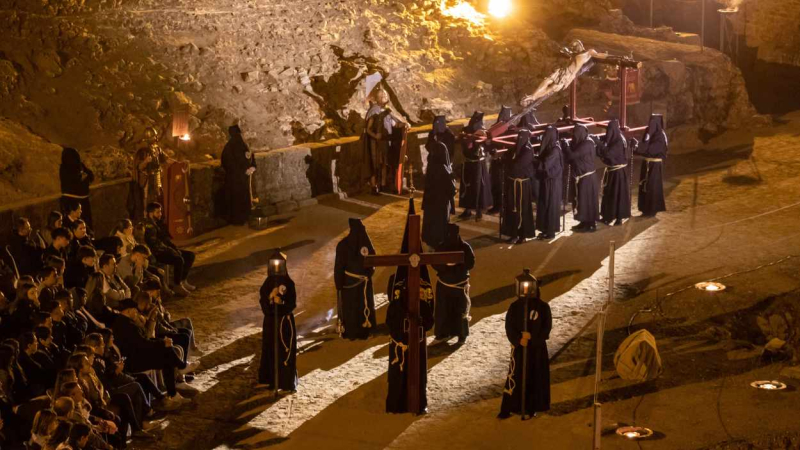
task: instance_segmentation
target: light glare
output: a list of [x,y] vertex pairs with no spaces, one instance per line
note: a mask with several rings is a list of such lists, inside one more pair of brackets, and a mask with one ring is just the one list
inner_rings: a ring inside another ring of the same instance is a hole
[[189,134],[185,134],[180,137],[180,140],[185,141],[189,141],[191,139]]
[[512,9],[512,0],[490,0],[489,3],[488,10],[491,15],[498,18],[503,18],[507,16],[511,13]]

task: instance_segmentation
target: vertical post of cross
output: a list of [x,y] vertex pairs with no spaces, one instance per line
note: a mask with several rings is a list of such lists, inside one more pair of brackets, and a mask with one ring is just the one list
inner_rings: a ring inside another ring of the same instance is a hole
[[[420,279],[420,266],[412,262],[408,269],[408,281],[407,292],[409,319],[409,350],[410,354],[408,380],[408,410],[417,415],[420,411],[420,355],[420,318],[419,313]],[[412,215],[408,217],[409,232],[408,253],[412,258],[421,254],[421,241],[416,237],[420,236],[420,215]]]
[[628,85],[627,80],[628,70],[626,66],[620,64],[619,69],[620,91],[619,120],[621,129],[624,130],[627,128],[627,89]]
[[569,109],[570,107],[570,115],[569,119],[573,121],[578,117],[577,114],[577,77],[570,85],[570,93],[569,91],[570,99],[569,97],[570,104]]

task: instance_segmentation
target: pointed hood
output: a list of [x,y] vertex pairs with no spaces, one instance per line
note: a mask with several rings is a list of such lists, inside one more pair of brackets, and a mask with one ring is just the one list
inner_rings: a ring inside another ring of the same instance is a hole
[[[653,114],[650,118],[648,126],[644,136],[643,141],[648,142],[652,136],[653,137],[660,135],[664,132],[663,121],[663,116],[658,114]],[[666,137],[664,133],[664,139],[666,140]]]
[[522,149],[530,146],[530,140],[531,134],[530,130],[526,129],[522,129],[518,134],[515,146],[515,154],[519,155]]
[[73,170],[79,170],[82,168],[82,164],[80,156],[77,150],[73,148],[68,147],[64,147],[62,151],[61,160],[61,165],[62,169]]
[[452,223],[447,225],[446,234],[444,244],[445,248],[450,249],[455,249],[461,243],[462,239],[460,235],[460,227],[456,224]]
[[[409,224],[408,217],[416,214],[414,199],[413,197],[409,199],[409,205],[406,223],[403,236],[400,253],[405,254],[409,254]],[[394,286],[397,287],[399,283],[404,285],[408,278],[408,266],[397,266],[394,277]],[[426,265],[420,265],[420,275],[421,283],[426,282],[430,285],[430,276]],[[394,299],[394,295],[389,294],[390,301]],[[419,248],[423,248],[420,236]]]
[[446,117],[441,115],[435,117],[432,126],[432,131],[437,134],[444,133],[448,131]]
[[512,111],[511,107],[506,106],[502,106],[500,111],[498,114],[497,122],[495,123],[505,123],[512,119]]
[[466,133],[470,134],[485,128],[484,121],[484,113],[481,111],[475,111],[470,119],[469,124],[462,130]]
[[609,146],[618,142],[621,141],[623,146],[626,146],[626,141],[621,132],[619,121],[616,119],[612,119],[609,123],[607,129],[606,135],[604,139],[604,143]]
[[559,136],[558,135],[558,130],[552,125],[547,127],[544,133],[541,145],[540,151],[543,152],[554,145],[558,143]]
[[573,133],[573,146],[577,146],[587,139],[589,134],[587,128],[583,125],[579,124],[574,126]]
[[521,117],[518,128],[523,129],[523,128],[533,130],[536,125],[539,125],[539,121],[536,118],[533,111],[529,111]]
[[373,255],[375,254],[375,250],[367,231],[361,219],[353,218],[349,218],[349,227],[350,229],[348,239],[356,248],[358,248],[362,256]]

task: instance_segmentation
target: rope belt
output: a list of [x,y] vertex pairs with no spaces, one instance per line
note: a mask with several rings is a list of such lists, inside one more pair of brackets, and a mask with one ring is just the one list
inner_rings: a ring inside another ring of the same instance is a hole
[[646,166],[646,170],[645,177],[639,183],[642,187],[642,192],[645,193],[647,192],[646,186],[649,179],[650,163],[660,163],[664,161],[660,158],[653,158],[643,157],[642,159],[647,162]]
[[467,162],[476,163],[485,161],[486,158],[484,157],[482,157],[478,159],[471,159],[465,158],[465,162]]
[[470,289],[469,279],[466,279],[460,282],[453,284],[449,284],[437,279],[437,282],[447,287],[455,289],[463,290],[467,298],[467,308],[462,318],[466,319],[471,322],[470,310],[471,308],[471,301],[469,298],[469,287]]
[[611,166],[606,166],[604,169],[603,179],[602,180],[601,191],[605,191],[604,190],[607,185],[607,181],[608,175],[611,172],[623,169],[623,168],[627,167],[627,163],[623,164]]
[[578,193],[579,185],[580,180],[588,176],[595,174],[595,170],[592,171],[581,175],[579,175],[574,177],[575,179],[575,187],[576,191],[575,202],[575,210],[579,211],[580,213],[579,204],[579,197],[580,197]]
[[[517,229],[521,229],[522,221],[522,211],[523,201],[522,190],[524,183],[530,180],[529,178],[513,178],[509,177],[509,179],[513,181],[514,185],[514,207],[513,212],[519,212],[518,224]],[[517,195],[517,189],[519,186],[519,198]],[[517,209],[517,205],[519,205],[519,210]]]
[[513,396],[513,390],[515,389],[516,383],[514,376],[515,368],[515,359],[514,355],[515,351],[515,346],[512,345],[511,348],[510,364],[509,371],[507,377],[507,381],[508,387],[503,392]]
[[89,195],[77,195],[65,193],[61,193],[62,196],[70,198],[82,199],[86,199],[89,198]]
[[344,286],[344,289],[348,289],[363,285],[363,290],[364,312],[365,322],[361,324],[363,328],[371,328],[372,326],[369,320],[371,313],[368,304],[367,292],[368,286],[369,277],[362,275],[352,273],[348,271],[345,271],[345,274],[350,277],[360,280],[356,283],[348,286]]
[[[290,319],[288,321],[291,332],[291,336],[288,344],[288,346],[284,339],[283,332],[282,334],[284,320],[286,320],[290,317],[288,315],[284,315],[281,319],[279,332],[282,344],[287,354],[286,358],[283,362],[284,366],[288,366],[288,362],[291,356],[290,347],[293,341],[294,337],[294,328]],[[275,355],[276,359],[279,355]]]

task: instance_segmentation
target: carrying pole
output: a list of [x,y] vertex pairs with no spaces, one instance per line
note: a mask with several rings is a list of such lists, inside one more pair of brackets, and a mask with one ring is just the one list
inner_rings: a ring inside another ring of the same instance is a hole
[[606,311],[608,307],[614,299],[614,271],[615,241],[611,241],[609,247],[608,287],[608,296],[597,315],[596,365],[595,382],[594,391],[593,450],[599,450],[601,447],[600,439],[602,426],[601,425],[601,404],[598,397],[599,391],[599,386],[602,376],[602,369],[603,341],[606,315]]
[[[521,420],[526,420],[526,395],[527,381],[528,359],[528,348],[524,345],[522,348],[523,355],[522,356],[522,361],[523,365],[522,370],[521,403]],[[528,297],[523,297],[525,303],[524,308],[523,329],[524,333],[528,333],[528,322],[529,308]],[[531,345],[529,340],[527,345]]]
[[273,379],[274,385],[274,396],[277,401],[278,396],[279,382],[279,345],[278,347],[279,334],[278,305],[275,298],[273,298],[274,322],[273,320],[274,328],[273,332],[274,346],[274,365],[273,363],[274,375]]

